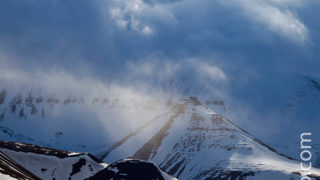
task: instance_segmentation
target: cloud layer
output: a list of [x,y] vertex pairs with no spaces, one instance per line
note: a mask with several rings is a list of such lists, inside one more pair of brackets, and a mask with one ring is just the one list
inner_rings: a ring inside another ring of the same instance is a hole
[[[148,23],[157,28],[153,21],[155,18],[166,23],[172,24],[179,23],[181,17],[180,16],[181,11],[206,11],[208,10],[217,11],[216,7],[224,9],[230,13],[238,14],[255,26],[255,24],[260,24],[267,29],[279,35],[300,43],[304,44],[308,37],[308,30],[304,23],[300,20],[294,10],[300,6],[301,6],[302,2],[297,0],[289,2],[285,0],[268,0],[256,1],[252,0],[230,1],[202,1],[200,2],[192,0],[170,1],[166,2],[160,1],[151,1],[151,2],[140,0],[114,0],[111,4],[111,8],[104,10],[109,11],[109,14],[114,21],[116,25],[126,30],[132,30],[147,35],[152,35],[153,30]],[[209,21],[214,21],[216,17],[211,17],[206,20]],[[194,7],[191,9],[188,7]],[[186,18],[191,18],[187,16]]]

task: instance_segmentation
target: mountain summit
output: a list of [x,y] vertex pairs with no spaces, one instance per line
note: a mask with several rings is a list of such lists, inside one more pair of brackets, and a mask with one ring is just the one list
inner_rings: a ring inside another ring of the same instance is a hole
[[296,178],[300,175],[307,175],[318,178],[320,177],[320,170],[314,168],[308,172],[301,171],[299,162],[289,157],[279,153],[236,125],[231,121],[213,112],[205,106],[194,97],[190,97],[175,106],[168,112],[157,117],[127,136],[122,139],[97,156],[104,161],[112,161],[129,157],[130,158],[146,160],[154,162],[167,172],[172,175],[180,179],[248,179],[252,178],[257,179],[261,179],[271,177],[278,179],[287,178]]

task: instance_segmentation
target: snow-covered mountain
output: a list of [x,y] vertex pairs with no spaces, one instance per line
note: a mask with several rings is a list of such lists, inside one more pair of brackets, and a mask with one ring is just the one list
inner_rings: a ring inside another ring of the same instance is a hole
[[98,155],[98,158],[108,161],[112,161],[126,157],[146,160],[154,162],[170,174],[181,179],[239,179],[261,179],[271,177],[275,179],[290,178],[298,178],[297,174],[310,176],[320,178],[320,170],[315,168],[308,172],[301,171],[299,162],[278,152],[252,136],[244,130],[235,125],[233,122],[213,112],[201,103],[194,97],[185,100],[172,108],[172,110],[155,118],[147,124],[122,139]]
[[0,180],[7,180],[15,179],[28,180],[53,179],[60,180],[67,179],[71,180],[74,179],[78,180],[87,179],[91,180],[112,179],[136,179],[147,180],[151,179],[168,180],[174,180],[175,178],[167,174],[151,162],[128,159],[115,162],[109,165],[101,161],[89,153],[76,153],[37,146],[28,144],[7,142],[0,141]]
[[18,143],[2,142],[1,140],[0,145],[0,150],[2,154],[8,157],[21,167],[23,167],[32,174],[40,179],[84,179],[89,177],[93,175],[97,172],[107,167],[107,164],[99,160],[92,155],[87,153],[76,153],[65,151],[61,151],[53,149],[40,147],[40,146]]

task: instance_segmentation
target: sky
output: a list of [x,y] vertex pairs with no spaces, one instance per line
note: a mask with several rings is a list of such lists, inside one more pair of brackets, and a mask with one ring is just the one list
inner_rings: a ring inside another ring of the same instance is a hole
[[180,0],[176,1],[164,0],[131,0],[81,0],[76,3],[72,1],[58,1],[48,0],[42,1],[28,0],[23,2],[13,1],[1,2],[0,27],[1,53],[17,56],[18,62],[22,66],[49,68],[53,66],[57,66],[65,68],[72,72],[76,72],[84,66],[102,77],[114,75],[116,78],[125,71],[127,62],[134,62],[154,56],[160,59],[169,59],[175,62],[191,58],[201,58],[211,62],[218,58],[226,65],[233,64],[261,70],[272,69],[305,73],[316,75],[318,51],[319,27],[316,18],[320,2],[313,0],[307,2],[296,0],[291,1],[283,0],[264,0],[260,1],[248,0],[235,1],[205,0],[198,1],[192,0]]
[[[286,97],[286,91],[298,86],[289,76],[307,76],[319,79],[320,57],[320,0],[230,0],[226,1],[220,0],[80,0],[76,1],[64,0],[28,0],[22,1],[12,0],[0,2],[0,80],[4,86],[23,86],[27,84],[46,86],[53,91],[75,91],[81,86],[92,86],[92,84],[108,84],[112,83],[146,93],[160,89],[172,82],[185,82],[176,86],[175,95],[181,97],[191,94],[196,96],[213,97],[223,99],[236,107],[231,117],[243,117],[237,122],[261,137],[274,138],[284,132],[278,126],[288,124],[291,120],[279,122],[279,118],[269,117],[263,120],[264,111],[270,111],[272,106]],[[273,135],[258,127],[265,124],[273,128],[278,132]],[[307,125],[313,126],[318,113]],[[187,87],[192,87],[191,93],[186,93]],[[299,119],[297,114],[292,121]]]

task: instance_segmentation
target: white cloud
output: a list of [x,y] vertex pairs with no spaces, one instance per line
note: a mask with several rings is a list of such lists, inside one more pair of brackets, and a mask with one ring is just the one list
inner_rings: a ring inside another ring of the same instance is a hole
[[212,66],[206,63],[199,62],[201,63],[198,64],[200,71],[201,72],[208,76],[210,79],[215,80],[219,80],[226,81],[227,79],[226,75],[225,74],[221,69],[216,66]]
[[151,35],[153,32],[153,30],[148,26],[144,26],[142,30],[142,33],[147,35]]
[[269,30],[291,39],[300,43],[304,43],[307,39],[308,34],[308,30],[306,26],[299,19],[294,13],[293,10],[289,9],[289,5],[293,6],[295,5],[299,5],[300,1],[296,0],[292,1],[282,0],[234,0],[230,1],[221,1],[221,3],[228,6],[232,6],[240,8],[243,10],[243,14],[249,18],[264,25]]
[[137,77],[141,77],[139,76],[153,78],[170,81],[171,80],[182,74],[189,73],[194,74],[194,76],[199,76],[196,78],[207,80],[214,82],[227,82],[227,77],[223,70],[217,66],[212,65],[208,63],[204,60],[199,58],[191,58],[183,60],[178,60],[164,59],[153,57],[147,57],[137,62],[131,63],[133,62],[127,63],[128,72],[132,77],[136,76]]
[[134,31],[140,33],[144,35],[152,35],[155,31],[153,26],[152,28],[153,18],[160,19],[164,22],[169,22],[175,19],[170,9],[170,5],[164,4],[160,2],[156,2],[153,4],[147,3],[142,0],[114,0],[110,1],[102,0],[98,0],[100,8],[105,15],[110,17],[119,28],[123,30],[129,30]]
[[153,32],[152,28],[148,25],[147,25],[138,18],[141,14],[141,12],[148,6],[141,0],[114,0],[110,9],[110,15],[111,17],[115,22],[118,26],[124,29],[131,29],[135,31],[139,32],[145,35],[151,35]]

